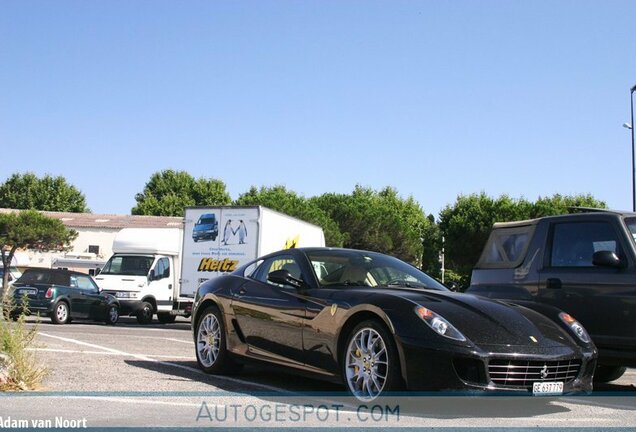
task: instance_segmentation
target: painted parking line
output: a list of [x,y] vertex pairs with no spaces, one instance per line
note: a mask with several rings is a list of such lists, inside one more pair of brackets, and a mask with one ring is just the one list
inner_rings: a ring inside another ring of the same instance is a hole
[[[39,348],[28,348],[27,351],[32,351],[62,353],[77,354],[98,355],[125,356],[129,353],[117,353],[102,351],[71,350],[65,349]],[[195,361],[196,359],[192,356],[161,355],[148,355],[148,357],[155,358],[161,358],[190,360]]]
[[[74,339],[53,335],[46,333],[40,332],[39,335],[79,345],[120,355],[134,358],[140,360],[177,368],[201,375],[209,377],[209,375],[199,369],[179,364],[159,360],[145,355],[129,353],[122,351]],[[215,375],[214,378],[225,381],[244,385],[257,387],[266,390],[275,392],[288,393],[287,390],[277,387],[264,384],[247,381],[227,376]]]

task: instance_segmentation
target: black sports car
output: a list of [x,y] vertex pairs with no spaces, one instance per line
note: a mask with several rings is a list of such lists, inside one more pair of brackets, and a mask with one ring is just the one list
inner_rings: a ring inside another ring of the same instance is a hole
[[360,400],[373,400],[382,393],[405,388],[410,390],[459,389],[512,391],[539,394],[556,394],[591,391],[597,351],[583,327],[572,317],[555,309],[542,307],[540,311],[466,294],[451,292],[434,279],[398,259],[377,253],[357,250],[322,248],[305,248],[280,251],[255,260],[229,275],[210,280],[200,286],[196,298],[192,324],[198,364],[207,373],[229,373],[248,360],[261,360],[325,378],[345,382],[349,391]]

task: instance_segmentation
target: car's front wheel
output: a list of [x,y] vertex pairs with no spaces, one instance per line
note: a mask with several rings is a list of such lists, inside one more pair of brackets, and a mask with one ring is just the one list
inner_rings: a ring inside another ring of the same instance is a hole
[[221,374],[235,372],[240,369],[240,365],[233,361],[229,356],[226,345],[226,334],[221,313],[219,309],[215,306],[208,306],[201,314],[196,326],[196,354],[198,365],[204,372],[212,374]]
[[119,318],[119,308],[118,306],[113,304],[108,307],[105,323],[109,325],[115,325],[117,322]]
[[608,383],[616,380],[620,378],[626,371],[626,367],[620,366],[609,366],[600,364],[595,368],[594,378],[594,382],[601,383]]
[[152,322],[154,311],[153,306],[147,302],[143,302],[139,310],[136,315],[138,323],[143,324],[149,324]]
[[372,401],[384,393],[398,389],[401,381],[400,374],[400,365],[394,340],[385,327],[375,320],[368,320],[360,323],[352,330],[347,340],[343,361],[343,378],[347,385],[348,390],[360,401]]
[[69,307],[67,303],[63,301],[59,301],[53,308],[51,315],[51,321],[55,324],[65,324],[69,321],[70,315],[70,311]]

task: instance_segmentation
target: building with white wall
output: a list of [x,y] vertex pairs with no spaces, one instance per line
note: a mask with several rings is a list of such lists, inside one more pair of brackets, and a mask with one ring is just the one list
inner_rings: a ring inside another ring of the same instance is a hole
[[[109,215],[85,213],[50,212],[42,211],[41,214],[60,220],[65,226],[78,232],[78,236],[73,242],[69,250],[65,252],[42,252],[31,250],[22,250],[16,253],[16,265],[21,268],[30,267],[53,267],[74,269],[88,273],[91,269],[100,268],[112,254],[112,243],[117,233],[124,228],[169,228],[182,227],[184,218],[176,217],[121,215]],[[5,209],[0,209],[0,213],[14,212],[19,210]]]

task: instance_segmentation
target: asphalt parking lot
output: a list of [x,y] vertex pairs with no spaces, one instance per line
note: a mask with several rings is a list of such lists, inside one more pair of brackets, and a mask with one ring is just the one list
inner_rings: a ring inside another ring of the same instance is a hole
[[88,427],[117,426],[208,427],[217,426],[298,426],[443,427],[636,427],[636,370],[629,370],[620,380],[596,389],[591,397],[528,397],[448,396],[404,397],[364,407],[342,396],[343,386],[296,376],[271,368],[247,367],[240,375],[229,377],[209,376],[198,370],[188,320],[179,319],[174,324],[139,326],[134,319],[124,318],[114,327],[89,323],[74,323],[61,326],[50,324],[46,317],[39,325],[38,343],[34,350],[40,362],[48,367],[49,373],[40,392],[2,396],[12,403],[0,403],[0,417],[18,419],[85,422]]

